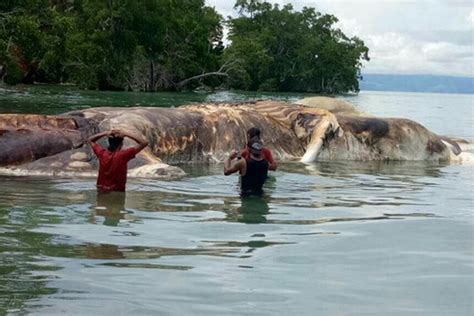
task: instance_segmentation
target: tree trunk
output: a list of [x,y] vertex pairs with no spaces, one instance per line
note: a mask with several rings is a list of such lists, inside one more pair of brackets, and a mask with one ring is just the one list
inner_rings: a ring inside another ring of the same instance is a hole
[[4,65],[0,65],[0,84],[4,84],[4,78],[6,74],[6,67]]
[[155,83],[154,68],[154,64],[153,60],[150,60],[150,71],[149,76],[150,74],[149,80],[149,84],[148,91],[152,91],[151,92],[155,91]]

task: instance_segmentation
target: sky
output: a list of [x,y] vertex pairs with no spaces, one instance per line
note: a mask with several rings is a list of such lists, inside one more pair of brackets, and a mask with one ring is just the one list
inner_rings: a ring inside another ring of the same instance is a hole
[[[304,7],[314,7],[317,11],[335,15],[339,20],[337,25],[345,34],[361,38],[369,48],[370,61],[364,63],[362,73],[393,74],[422,74],[464,76],[474,77],[474,0],[326,0],[312,1],[308,0],[278,1],[267,0],[267,2],[283,5],[290,2],[296,10],[300,10]],[[233,8],[235,0],[205,0],[208,5],[214,7],[223,17],[236,16],[237,12]]]

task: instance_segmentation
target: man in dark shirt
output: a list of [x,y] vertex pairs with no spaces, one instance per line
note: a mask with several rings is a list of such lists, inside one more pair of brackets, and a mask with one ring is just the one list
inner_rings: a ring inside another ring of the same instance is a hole
[[[113,130],[100,133],[90,137],[89,142],[93,150],[99,161],[99,172],[97,180],[97,189],[102,192],[117,191],[125,191],[127,176],[127,163],[138,153],[148,145],[148,142],[134,136],[118,130]],[[139,144],[136,146],[122,150],[123,141],[124,137],[128,137]],[[109,145],[107,149],[105,149],[95,142],[105,136],[109,136]]]
[[224,173],[226,176],[234,173],[238,171],[241,176],[241,195],[262,195],[263,192],[262,187],[267,178],[269,165],[267,161],[263,157],[262,152],[263,146],[260,140],[256,137],[249,140],[247,147],[249,154],[248,158],[236,160],[232,165],[231,161],[237,157],[239,152],[233,151],[228,158],[225,159],[224,164]]
[[[261,153],[263,157],[269,164],[269,170],[274,171],[277,169],[277,164],[275,160],[274,160],[271,152],[268,148],[264,147],[263,146]],[[261,130],[255,127],[251,127],[247,132],[247,140],[249,140],[255,137],[256,137],[261,141]],[[249,155],[249,152],[247,146],[246,148],[241,149],[240,154],[242,158],[247,159]]]

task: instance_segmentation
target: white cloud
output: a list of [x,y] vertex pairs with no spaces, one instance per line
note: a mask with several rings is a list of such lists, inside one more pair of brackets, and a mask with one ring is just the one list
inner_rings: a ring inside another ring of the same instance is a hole
[[225,18],[227,18],[227,16],[231,16],[235,15],[235,12],[233,8],[235,3],[235,1],[231,1],[213,0],[206,0],[206,4],[209,6],[213,7]]
[[341,29],[344,33],[350,37],[357,36],[358,36],[362,33],[360,24],[358,22],[355,18],[338,17],[339,21],[336,25],[336,27]]
[[371,53],[371,61],[366,64],[363,72],[370,73],[423,74],[428,74],[470,76],[473,74],[474,57],[472,53],[472,47],[444,42],[428,42],[424,43],[402,34],[396,33],[388,33],[384,34],[370,36],[366,43],[372,48]]
[[470,27],[473,28],[474,28],[474,9],[471,9],[471,11],[467,17],[466,19],[469,24]]
[[460,46],[449,43],[443,42],[439,42],[435,43],[430,43],[423,45],[421,49],[425,56],[427,60],[437,62],[443,62],[449,59],[460,59],[470,57],[471,49],[465,46]]

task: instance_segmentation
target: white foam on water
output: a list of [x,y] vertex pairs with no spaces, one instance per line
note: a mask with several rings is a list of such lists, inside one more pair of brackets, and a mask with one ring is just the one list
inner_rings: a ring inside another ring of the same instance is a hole
[[[171,179],[185,176],[185,172],[180,168],[162,163],[158,163],[147,165],[128,170],[128,178],[142,178],[165,179]],[[18,168],[0,168],[0,175],[9,176],[33,176],[54,177],[77,178],[97,178],[97,171],[68,171],[34,170]]]
[[54,176],[63,177],[77,177],[86,178],[95,177],[98,175],[94,172],[85,172],[63,171],[54,171],[34,170],[30,170],[18,168],[0,168],[0,175],[11,176],[37,176],[56,177]]
[[174,178],[181,177],[185,175],[184,171],[177,167],[168,165],[163,163],[157,163],[153,164],[146,165],[129,170],[128,176],[134,178]]
[[465,152],[463,151],[458,155],[454,155],[452,154],[450,158],[452,162],[461,163],[459,164],[468,165],[474,165],[474,153],[469,152]]
[[466,151],[474,150],[474,143],[458,143],[461,148],[463,152]]

